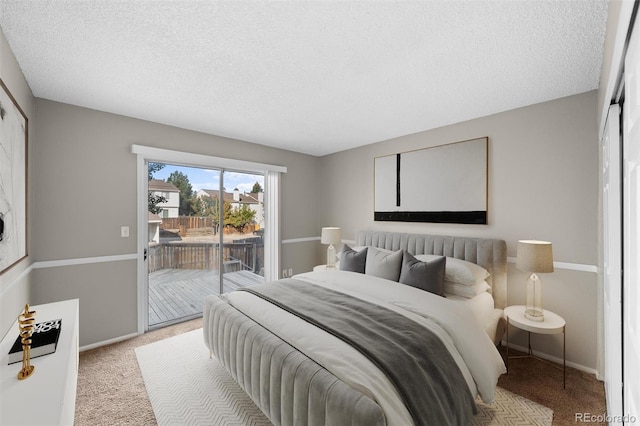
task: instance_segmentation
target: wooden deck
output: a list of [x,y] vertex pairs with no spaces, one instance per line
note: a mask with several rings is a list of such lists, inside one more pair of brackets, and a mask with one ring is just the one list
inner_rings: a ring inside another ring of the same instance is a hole
[[[149,274],[149,328],[156,328],[202,315],[203,298],[212,294],[220,294],[220,288],[219,271],[213,270],[163,269]],[[249,271],[240,271],[224,273],[224,292],[226,292],[264,282],[264,278]]]

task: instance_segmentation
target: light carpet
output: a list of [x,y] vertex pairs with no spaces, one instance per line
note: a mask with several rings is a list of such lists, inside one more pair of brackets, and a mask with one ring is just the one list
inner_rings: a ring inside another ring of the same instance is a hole
[[[136,348],[135,351],[145,385],[158,425],[254,425],[258,426],[271,424],[261,411],[215,358],[209,358],[209,352],[203,341],[202,329],[198,329],[183,334]],[[489,405],[478,402],[478,413],[474,418],[472,425],[552,425],[553,410],[498,387],[495,402]]]

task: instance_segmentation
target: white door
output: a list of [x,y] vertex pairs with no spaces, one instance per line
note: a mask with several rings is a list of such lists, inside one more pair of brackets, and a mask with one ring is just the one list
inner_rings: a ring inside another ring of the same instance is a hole
[[640,419],[640,348],[640,275],[638,270],[640,263],[640,117],[640,28],[637,24],[631,37],[625,60],[625,89],[623,147],[623,211],[624,255],[623,309],[624,371],[623,375],[624,387],[624,411],[627,418]]
[[[620,142],[620,105],[612,105],[609,110],[602,145],[603,189],[604,283],[603,315],[604,319],[604,359],[605,381],[607,401],[607,413],[613,418],[621,418],[623,412],[622,401],[622,323],[621,286],[622,252],[621,219]],[[611,424],[620,424],[618,421]]]

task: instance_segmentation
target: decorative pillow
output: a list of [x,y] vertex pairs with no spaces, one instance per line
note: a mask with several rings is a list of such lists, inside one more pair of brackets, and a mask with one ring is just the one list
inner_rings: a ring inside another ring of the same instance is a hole
[[[474,263],[463,260],[450,257],[447,256],[445,276],[445,281],[467,285],[473,285],[486,280],[490,275],[486,269]],[[428,261],[438,257],[437,255],[416,255],[417,260]]]
[[446,281],[444,283],[444,293],[448,295],[453,295],[462,297],[467,298],[472,298],[484,292],[487,292],[490,288],[489,284],[485,281],[481,281],[473,285],[462,284]]
[[341,253],[339,268],[340,270],[356,272],[364,274],[368,248],[358,251],[353,250],[349,246],[345,244]]
[[366,248],[365,246],[357,246],[351,247],[346,244],[344,244],[342,250],[338,251],[336,255],[338,259],[341,259],[344,251],[352,251],[359,252]]
[[402,264],[399,282],[408,285],[430,292],[437,295],[443,296],[444,292],[444,281],[447,258],[443,256],[439,256],[429,261],[421,261],[406,251],[404,251]]
[[399,278],[402,264],[403,254],[402,250],[389,253],[385,250],[372,247],[369,247],[367,252],[366,259],[365,274],[379,277],[397,282]]
[[[358,252],[362,251],[362,250],[367,248],[370,246],[352,246],[354,247],[350,247],[350,249],[355,251]],[[387,253],[393,253],[393,251],[375,247],[377,250]],[[337,257],[340,258],[341,258],[342,252],[343,251],[341,251],[337,253]],[[374,248],[373,246],[370,247]]]

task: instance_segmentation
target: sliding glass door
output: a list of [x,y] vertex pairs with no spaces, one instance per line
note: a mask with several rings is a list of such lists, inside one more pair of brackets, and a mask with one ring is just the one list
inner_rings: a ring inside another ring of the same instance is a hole
[[148,329],[156,328],[197,317],[202,314],[202,301],[208,295],[221,293],[263,282],[265,273],[264,248],[265,215],[264,200],[264,175],[210,168],[193,167],[148,161],[148,226],[147,259],[148,285]]
[[[235,288],[278,278],[279,263],[279,212],[280,176],[287,171],[287,167],[158,148],[133,144],[131,150],[137,157],[137,203],[138,219],[137,226],[138,280],[137,297],[139,333],[168,324],[202,315],[203,298],[210,294],[219,294]],[[158,305],[152,306],[153,296]]]

